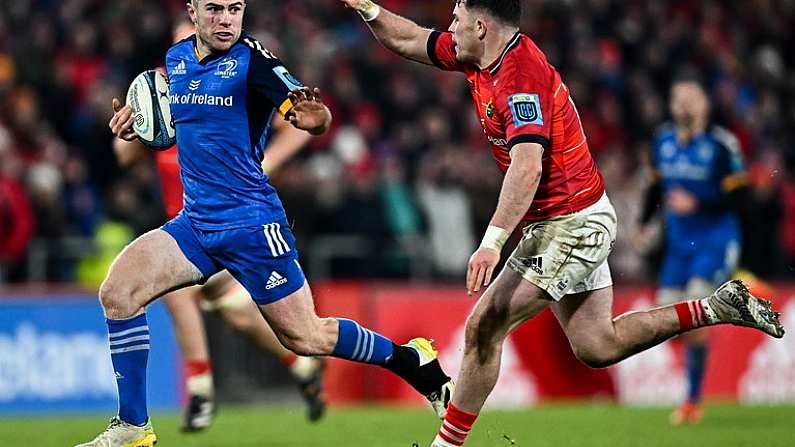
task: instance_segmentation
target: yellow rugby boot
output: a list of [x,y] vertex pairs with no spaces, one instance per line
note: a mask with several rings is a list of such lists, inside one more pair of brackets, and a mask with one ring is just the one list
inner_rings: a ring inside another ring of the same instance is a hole
[[418,354],[420,370],[428,370],[426,375],[431,379],[439,383],[439,377],[443,377],[447,379],[437,388],[425,395],[434,411],[440,419],[444,419],[454,388],[454,384],[452,380],[444,374],[438,361],[438,353],[434,348],[431,340],[424,338],[416,338],[403,345],[413,350]]

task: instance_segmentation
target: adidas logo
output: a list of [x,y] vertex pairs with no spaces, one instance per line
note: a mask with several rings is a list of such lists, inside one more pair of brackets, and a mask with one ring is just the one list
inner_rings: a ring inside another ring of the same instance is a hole
[[173,69],[172,73],[178,75],[182,75],[186,74],[186,65],[184,60],[181,60],[177,66]]
[[540,255],[536,257],[533,257],[524,261],[523,264],[539,275],[543,275],[543,259]]
[[277,272],[273,271],[270,276],[266,284],[266,290],[269,290],[284,284],[287,283],[288,280]]
[[124,377],[120,372],[116,371],[115,372],[115,378],[118,380],[123,379]]

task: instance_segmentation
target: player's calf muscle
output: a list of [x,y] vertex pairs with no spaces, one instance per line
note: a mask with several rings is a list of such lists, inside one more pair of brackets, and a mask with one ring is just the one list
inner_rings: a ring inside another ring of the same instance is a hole
[[477,353],[477,359],[480,364],[488,363],[497,348],[502,342],[507,334],[509,327],[509,308],[505,305],[501,305],[497,299],[490,299],[486,302],[482,302],[473,312],[468,319],[465,328],[465,351]]
[[479,349],[486,349],[492,344],[498,341],[500,334],[507,332],[507,312],[501,311],[489,305],[483,312],[476,312],[467,319],[465,338],[467,346],[475,347]]
[[336,320],[327,318],[321,319],[317,318],[317,323],[310,326],[284,328],[280,328],[276,332],[279,339],[286,348],[299,355],[306,356],[310,356],[327,355],[332,353],[334,349],[338,331]]
[[572,344],[572,348],[575,355],[579,360],[589,367],[594,368],[603,368],[611,365],[626,357],[620,348],[620,345],[614,337],[604,336],[596,336],[584,343],[578,344]]
[[658,344],[674,335],[678,330],[675,324],[660,324],[667,320],[672,320],[665,309],[656,309],[649,311],[640,311],[624,314],[614,319],[612,330],[601,330],[596,334],[592,328],[586,333],[576,337],[571,337],[573,351],[578,358],[589,367],[596,368],[602,368],[610,366],[628,357]]

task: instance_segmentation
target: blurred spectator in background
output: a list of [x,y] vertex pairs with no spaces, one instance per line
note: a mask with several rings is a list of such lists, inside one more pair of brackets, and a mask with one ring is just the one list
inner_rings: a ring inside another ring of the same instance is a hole
[[766,276],[775,275],[784,264],[785,249],[779,239],[783,234],[780,230],[784,210],[783,201],[782,183],[780,175],[782,168],[779,154],[772,152],[767,152],[758,160],[750,165],[748,171],[749,184],[752,196],[745,206],[743,232],[742,265],[753,266],[754,272],[760,275]]
[[22,166],[13,150],[9,133],[5,128],[0,127],[0,280],[6,279],[9,275],[14,276],[12,270],[21,259],[24,254],[33,232],[34,218],[26,192],[19,180],[21,173]]
[[460,159],[455,155],[458,148],[444,147],[439,151],[428,153],[422,162],[418,182],[419,201],[428,219],[428,234],[434,267],[438,273],[447,277],[453,277],[460,274],[462,267],[466,267],[468,260],[475,248],[476,233],[471,224],[472,204],[463,186],[465,170],[461,169]]
[[[466,84],[456,77],[401,63],[371,39],[353,16],[333,2],[321,0],[292,0],[288,9],[283,2],[250,2],[246,27],[309,84],[320,85],[335,117],[335,129],[290,163],[273,180],[283,195],[311,274],[349,276],[461,275],[463,263],[454,256],[439,258],[440,243],[463,251],[486,226],[500,185],[486,162],[488,145],[470,107]],[[634,225],[648,142],[666,117],[666,92],[674,74],[684,67],[700,72],[714,105],[715,121],[737,135],[751,170],[754,198],[749,207],[744,266],[770,277],[795,274],[795,74],[795,6],[791,0],[732,2],[707,1],[625,2],[611,0],[526,0],[522,29],[531,35],[568,82],[596,156],[605,171],[607,184],[624,226]],[[16,236],[14,280],[73,280],[75,263],[91,253],[91,245],[63,244],[63,240],[93,239],[103,222],[118,221],[139,233],[152,226],[161,207],[149,165],[128,173],[120,172],[112,156],[106,98],[121,95],[136,73],[161,64],[174,22],[184,17],[184,0],[140,0],[132,2],[17,0],[0,2],[0,122],[10,136],[2,168],[21,187],[15,197],[28,196],[36,216],[52,223],[36,230],[33,243]],[[390,0],[384,5],[438,28],[448,27],[449,3]],[[623,281],[652,279],[655,267],[642,268],[643,258],[620,238],[612,258]],[[351,251],[353,258],[337,259],[324,253],[344,248],[332,242],[339,236],[353,236],[369,248]],[[357,221],[344,221],[345,209],[364,212]],[[456,228],[443,226],[453,219],[442,210],[458,213]],[[27,228],[30,221],[14,218],[13,228]],[[4,229],[0,241],[9,239]],[[626,227],[619,234],[634,233]]]

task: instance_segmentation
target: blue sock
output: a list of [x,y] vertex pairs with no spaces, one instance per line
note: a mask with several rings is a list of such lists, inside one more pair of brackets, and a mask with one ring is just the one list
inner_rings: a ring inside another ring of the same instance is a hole
[[686,366],[688,381],[688,401],[692,403],[700,402],[702,394],[702,387],[707,355],[707,347],[702,345],[692,345],[687,347],[686,356]]
[[332,356],[364,363],[383,365],[393,356],[393,342],[379,334],[368,329],[362,327],[357,323],[351,320],[345,319],[337,319],[339,323],[339,332],[337,344],[332,354]]
[[106,320],[109,330],[110,347],[111,357],[116,376],[119,398],[119,418],[128,423],[141,426],[147,422],[148,418],[146,399],[146,373],[149,348],[149,330],[145,313],[141,315],[127,320]]

